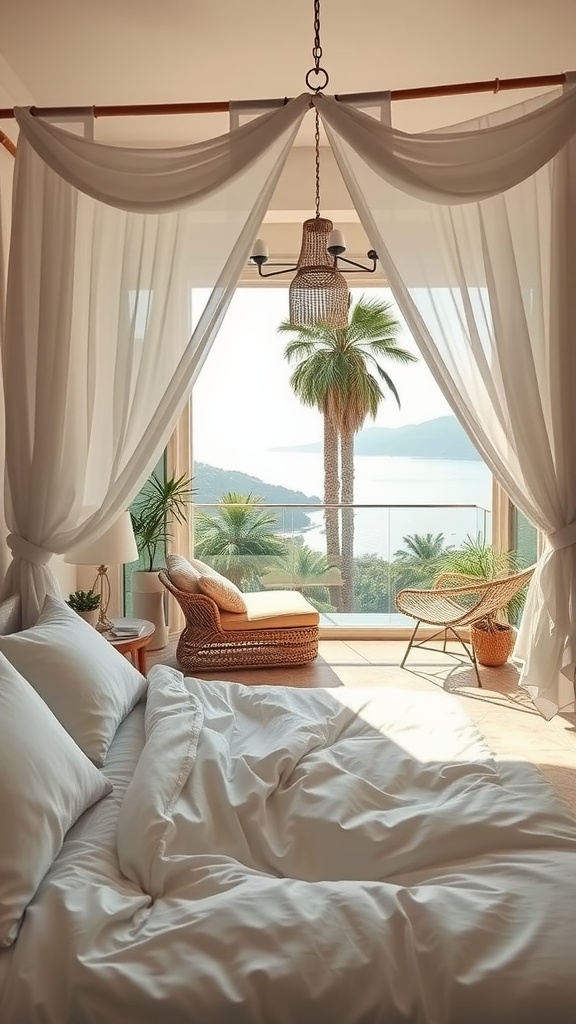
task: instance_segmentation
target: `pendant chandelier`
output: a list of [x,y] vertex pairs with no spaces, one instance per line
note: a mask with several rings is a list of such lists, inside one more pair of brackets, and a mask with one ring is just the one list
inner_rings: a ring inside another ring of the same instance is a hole
[[[367,255],[372,264],[366,267],[343,256],[346,247],[342,232],[334,229],[333,222],[320,214],[320,124],[318,111],[315,107],[315,216],[304,221],[300,253],[296,266],[277,262],[269,263],[268,247],[263,239],[256,239],[249,262],[257,266],[259,275],[264,278],[296,272],[289,289],[289,320],[294,328],[312,326],[320,322],[338,329],[348,326],[349,292],[342,270],[348,273],[373,273],[376,269],[378,255],[372,248]],[[329,79],[328,73],[321,65],[322,48],[320,44],[320,0],[314,0],[314,44],[312,50],[314,65],[306,74],[306,86],[317,95],[327,87]],[[284,269],[264,273],[262,267],[266,264]]]

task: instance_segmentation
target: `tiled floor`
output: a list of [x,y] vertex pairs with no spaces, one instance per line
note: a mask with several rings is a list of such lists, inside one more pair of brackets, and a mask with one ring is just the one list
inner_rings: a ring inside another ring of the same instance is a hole
[[[438,689],[455,694],[477,725],[497,758],[528,761],[537,765],[563,799],[576,811],[576,714],[559,714],[548,723],[542,718],[518,684],[519,671],[510,663],[500,669],[480,668],[482,689],[478,688],[473,667],[429,650],[413,650],[404,669],[399,668],[406,646],[406,641],[350,640],[320,640],[318,659],[309,666],[284,668],[195,673],[198,678],[228,680],[247,684],[260,683],[305,687],[389,687],[428,691]],[[165,650],[149,653],[148,664],[162,663],[178,667],[174,654],[176,643],[174,638]]]

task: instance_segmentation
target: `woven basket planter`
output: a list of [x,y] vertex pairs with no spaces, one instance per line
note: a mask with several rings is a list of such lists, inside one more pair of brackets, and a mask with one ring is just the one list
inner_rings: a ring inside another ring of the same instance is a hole
[[512,652],[515,640],[515,631],[509,626],[495,623],[490,630],[479,628],[475,625],[471,625],[470,630],[471,639],[478,663],[484,666],[495,667],[505,664]]

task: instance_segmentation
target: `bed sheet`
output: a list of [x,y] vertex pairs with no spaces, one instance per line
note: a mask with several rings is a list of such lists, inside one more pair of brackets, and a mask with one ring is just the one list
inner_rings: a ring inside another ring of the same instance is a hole
[[535,769],[525,764],[497,763],[456,700],[450,696],[386,690],[309,690],[186,680],[172,669],[152,669],[146,711],[138,706],[117,734],[106,766],[116,790],[79,820],[27,913],[17,943],[0,958],[1,1024],[173,1024],[334,1021],[343,1024],[426,1021],[442,1024],[573,1022],[576,993],[574,907],[576,903],[576,821]]

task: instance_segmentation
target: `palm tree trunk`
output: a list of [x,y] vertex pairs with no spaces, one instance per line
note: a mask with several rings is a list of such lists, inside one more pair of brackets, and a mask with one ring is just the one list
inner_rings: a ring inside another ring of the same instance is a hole
[[[339,440],[338,435],[328,417],[324,413],[324,490],[326,537],[326,553],[328,564],[340,567],[341,561],[340,552],[339,508],[338,510],[340,484],[339,477]],[[338,587],[330,587],[330,603],[339,611],[341,603],[341,595]]]
[[354,510],[352,506],[354,501],[354,433],[341,434],[341,478],[342,524],[342,573],[343,577],[342,598],[342,611],[352,613],[354,609]]

